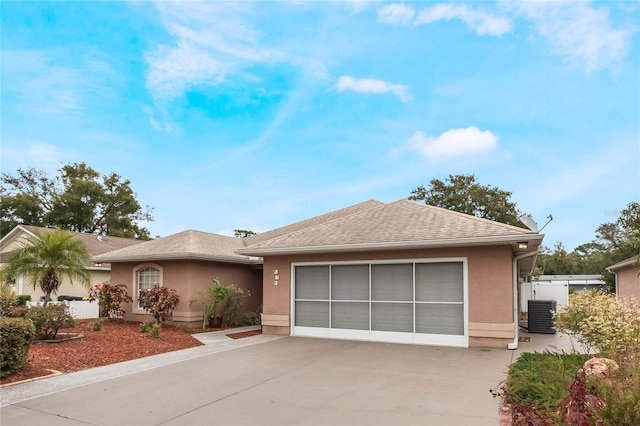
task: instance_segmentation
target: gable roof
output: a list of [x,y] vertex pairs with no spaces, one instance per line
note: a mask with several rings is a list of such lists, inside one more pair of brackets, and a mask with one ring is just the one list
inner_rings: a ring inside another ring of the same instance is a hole
[[531,243],[530,252],[538,248],[543,236],[531,230],[509,225],[403,199],[389,204],[377,202],[367,204],[352,212],[335,217],[327,216],[325,220],[315,220],[310,226],[288,229],[292,232],[280,232],[271,238],[256,239],[248,240],[245,248],[239,249],[238,253],[257,256],[282,254],[333,252],[436,247],[505,244],[527,241]]
[[235,252],[244,246],[242,239],[215,234],[192,230],[188,230],[183,232],[157,239],[144,242],[138,245],[121,249],[93,257],[94,262],[117,262],[185,259],[207,260],[236,263],[255,264],[260,264],[261,260],[250,256],[240,255]]
[[[90,256],[94,256],[142,243],[144,241],[134,239],[108,236],[85,233],[70,231],[65,231],[73,234],[73,238],[82,241],[86,246]],[[31,237],[35,237],[37,233],[42,234],[47,234],[55,231],[54,229],[27,225],[18,225],[0,240],[0,248],[6,247],[9,243],[17,238],[23,233]]]
[[606,268],[609,272],[614,272],[620,269],[624,268],[628,266],[632,266],[640,259],[640,255],[636,255],[617,263]]

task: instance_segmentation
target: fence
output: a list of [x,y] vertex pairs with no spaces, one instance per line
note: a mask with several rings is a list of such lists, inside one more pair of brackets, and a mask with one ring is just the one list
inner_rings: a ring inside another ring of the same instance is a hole
[[569,283],[555,283],[551,282],[537,283],[526,282],[522,284],[521,293],[521,312],[528,312],[528,300],[546,300],[555,301],[558,308],[568,306],[569,287]]
[[[99,317],[99,305],[97,301],[91,302],[85,300],[81,301],[70,301],[54,302],[52,301],[48,303],[62,304],[61,303],[66,304],[69,308],[69,313],[76,319],[90,319]],[[42,302],[33,302],[27,301],[27,307],[42,305]]]

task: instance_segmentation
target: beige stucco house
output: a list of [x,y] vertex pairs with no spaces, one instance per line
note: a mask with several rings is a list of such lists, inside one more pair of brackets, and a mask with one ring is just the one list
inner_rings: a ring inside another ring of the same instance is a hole
[[608,267],[607,270],[615,274],[616,295],[623,297],[634,298],[640,302],[640,270],[638,267],[638,262],[640,255],[637,255]]
[[244,244],[242,239],[192,230],[188,230],[177,234],[145,242],[141,244],[93,257],[95,262],[109,262],[111,266],[111,283],[116,284],[125,284],[134,299],[133,303],[126,306],[125,320],[148,321],[149,315],[139,307],[136,298],[140,290],[158,285],[176,289],[181,301],[173,313],[173,322],[201,323],[203,318],[203,305],[189,302],[196,299],[200,291],[213,285],[213,279],[217,278],[222,284],[234,284],[249,292],[250,296],[245,299],[242,312],[256,311],[262,302],[262,259],[236,253]]
[[[178,290],[181,300],[173,321],[198,322],[202,320],[202,306],[189,303],[201,289],[210,286],[216,276],[222,283],[233,283],[252,292],[247,309],[255,309],[261,302],[263,333],[273,334],[466,347],[470,346],[517,347],[520,277],[531,274],[543,236],[533,231],[405,200],[387,204],[372,200],[243,239],[195,231],[188,231],[94,257],[95,262],[111,262],[112,282],[126,284],[134,296],[140,288],[155,285],[167,285]],[[141,320],[146,316],[134,303],[126,318]]]
[[[83,241],[90,255],[94,256],[138,244],[139,240],[68,231],[73,234],[73,238]],[[41,234],[52,232],[52,229],[25,225],[18,225],[0,240],[0,269],[7,258],[10,252],[20,247],[20,243],[25,237],[34,238],[37,232]],[[38,301],[44,294],[37,285],[35,290],[29,280],[22,276],[16,278],[14,285],[14,293],[22,295],[30,295],[33,301]],[[97,284],[110,280],[110,263],[92,263],[86,266],[91,273],[91,284]],[[68,277],[64,277],[56,295],[84,297],[88,296],[88,289],[77,283],[71,283]]]
[[533,231],[405,200],[387,204],[372,200],[246,239],[246,246],[237,253],[263,258],[263,333],[466,347],[471,346],[518,347],[518,289],[521,276],[530,274],[543,236]]

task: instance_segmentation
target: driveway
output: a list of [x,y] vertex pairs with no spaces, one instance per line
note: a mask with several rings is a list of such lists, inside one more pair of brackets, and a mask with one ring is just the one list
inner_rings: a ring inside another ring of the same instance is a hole
[[[504,349],[464,349],[291,337],[255,336],[240,340],[243,346],[187,359],[196,352],[192,349],[181,351],[186,359],[142,370],[144,360],[126,363],[124,371],[138,371],[110,378],[103,377],[59,390],[56,380],[72,380],[75,374],[92,374],[92,370],[39,381],[38,386],[50,387],[54,393],[20,400],[20,387],[36,386],[30,383],[2,389],[3,408],[0,415],[2,425],[180,425],[242,424],[253,425],[425,424],[430,425],[499,425],[499,401],[491,397],[489,390],[503,379],[508,366],[526,346],[515,352]],[[115,372],[119,366],[110,366]]]

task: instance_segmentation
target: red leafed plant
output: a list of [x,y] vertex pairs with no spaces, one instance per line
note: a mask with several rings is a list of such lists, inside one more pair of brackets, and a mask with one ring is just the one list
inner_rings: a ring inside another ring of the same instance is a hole
[[107,281],[100,284],[96,284],[89,292],[89,301],[92,302],[97,299],[99,301],[100,309],[100,317],[112,319],[123,319],[125,311],[121,305],[124,303],[131,303],[133,299],[127,292],[125,285],[121,284],[114,285]]
[[583,370],[579,370],[574,380],[570,383],[569,388],[570,395],[565,400],[562,405],[565,418],[570,426],[604,426],[604,422],[600,420],[594,420],[594,409],[602,408],[604,405],[604,400],[596,393],[596,389],[592,386],[587,384],[586,380],[586,376]]
[[165,287],[156,286],[149,289],[144,289],[140,291],[138,302],[141,308],[142,308],[154,316],[157,324],[161,324],[171,319],[173,310],[177,307],[179,300],[176,290]]

